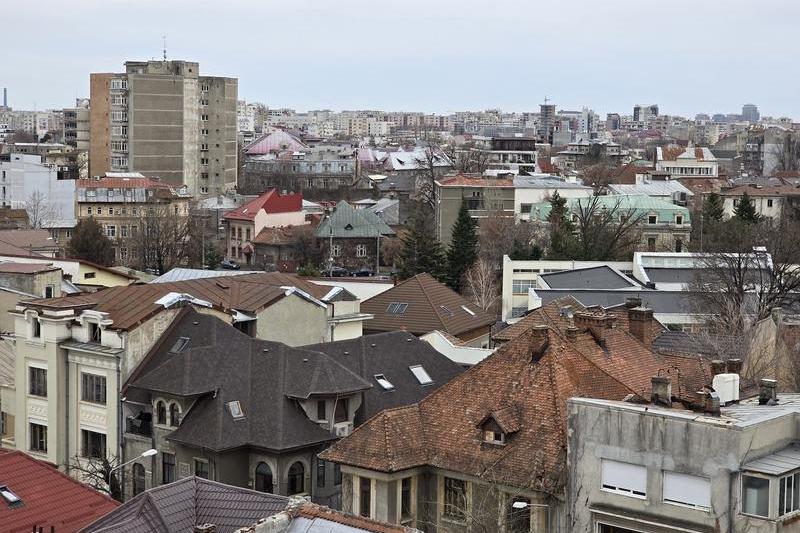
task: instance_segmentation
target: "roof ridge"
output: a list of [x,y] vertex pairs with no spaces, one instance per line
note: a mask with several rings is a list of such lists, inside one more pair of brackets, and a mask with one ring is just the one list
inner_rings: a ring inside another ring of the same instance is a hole
[[424,284],[422,282],[422,276],[426,275],[434,281],[436,281],[429,273],[426,272],[415,275],[412,279],[418,278],[417,282],[422,292],[429,304],[432,308],[434,312],[437,319],[442,326],[446,331],[447,327],[442,317],[439,312],[437,307],[432,300],[426,289]]

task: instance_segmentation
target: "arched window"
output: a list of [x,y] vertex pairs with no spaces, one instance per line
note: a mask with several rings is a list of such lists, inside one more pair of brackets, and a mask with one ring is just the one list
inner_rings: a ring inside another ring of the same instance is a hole
[[142,464],[134,463],[133,468],[133,492],[134,496],[140,494],[145,490],[145,468]]
[[177,403],[171,403],[169,410],[169,420],[170,426],[177,427],[180,423],[180,411],[179,407]]
[[157,424],[166,425],[166,407],[164,401],[158,401],[156,405],[157,419]]
[[255,473],[255,489],[258,491],[268,493],[272,493],[273,489],[273,483],[272,472],[268,464],[261,461],[257,466]]
[[305,479],[304,465],[300,462],[295,462],[290,466],[288,474],[288,495],[298,494],[304,492],[304,477]]

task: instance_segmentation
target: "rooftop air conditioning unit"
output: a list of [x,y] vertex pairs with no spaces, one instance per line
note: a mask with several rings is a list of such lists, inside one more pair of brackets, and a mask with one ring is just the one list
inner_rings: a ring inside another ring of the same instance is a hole
[[712,383],[712,387],[719,396],[721,406],[739,400],[739,393],[740,375],[733,373],[715,374]]
[[349,435],[353,430],[353,422],[343,422],[341,423],[334,424],[334,433],[336,437],[345,437]]

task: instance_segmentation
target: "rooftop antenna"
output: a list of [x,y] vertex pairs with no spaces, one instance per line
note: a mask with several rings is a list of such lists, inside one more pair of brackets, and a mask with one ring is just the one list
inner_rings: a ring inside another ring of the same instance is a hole
[[550,99],[546,96],[545,95],[544,102],[546,106],[547,104],[550,100]]
[[166,39],[166,34],[164,34],[163,36],[162,34],[163,48],[163,60],[166,61],[167,61]]

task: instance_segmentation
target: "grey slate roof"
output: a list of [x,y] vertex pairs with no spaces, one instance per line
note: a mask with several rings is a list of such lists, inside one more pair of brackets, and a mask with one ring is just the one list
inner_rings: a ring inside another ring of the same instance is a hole
[[710,355],[714,355],[715,351],[713,347],[709,345],[696,335],[681,331],[665,331],[653,340],[652,345],[653,349],[657,351],[676,353]]
[[[334,440],[330,433],[308,418],[292,399],[320,395],[349,394],[371,388],[371,384],[321,352],[288,347],[284,344],[251,338],[215,317],[187,308],[165,333],[130,379],[124,390],[131,388],[137,398],[149,392],[159,392],[177,396],[198,398],[177,429],[168,435],[168,439],[191,446],[220,451],[246,446],[279,452]],[[237,420],[233,418],[227,405],[230,401],[239,401],[245,417]],[[188,343],[178,354],[169,352],[181,337],[189,338]]]
[[216,533],[231,533],[240,528],[250,526],[260,519],[282,512],[288,505],[289,498],[236,487],[196,477],[189,477],[172,483],[151,489],[139,495],[83,529],[81,533],[191,533],[196,525],[210,523],[217,526]]
[[656,314],[689,314],[693,313],[691,293],[684,291],[669,291],[651,290],[643,289],[621,290],[566,289],[535,289],[536,294],[541,298],[544,305],[555,299],[567,296],[572,296],[582,304],[588,307],[598,305],[608,307],[626,303],[626,298],[635,297],[641,298],[643,306],[653,309]]
[[316,231],[316,236],[320,238],[326,238],[330,236],[330,228],[332,225],[334,238],[377,238],[378,234],[383,235],[394,235],[394,231],[374,213],[367,209],[356,210],[345,201],[338,202],[335,209],[331,215],[322,219]]
[[688,268],[645,268],[645,272],[650,281],[657,283],[677,283],[690,284],[696,281],[696,276],[703,270]]
[[619,289],[633,287],[639,287],[635,282],[608,266],[604,265],[602,266],[548,273],[540,275],[540,278],[547,283],[550,288],[555,289]]
[[[306,347],[310,350],[319,350],[372,383],[373,387],[364,393],[364,400],[357,419],[359,423],[386,409],[414,404],[438,388],[464,371],[462,367],[437,351],[428,343],[402,330],[363,336],[359,338],[315,345]],[[433,380],[432,384],[423,387],[408,368],[414,365],[422,365]],[[384,390],[375,380],[375,374],[383,374],[395,388],[391,391]]]

